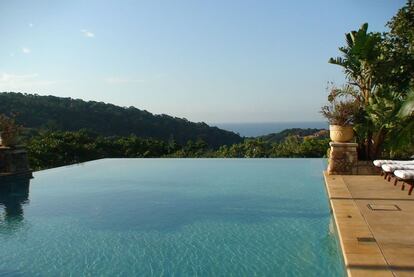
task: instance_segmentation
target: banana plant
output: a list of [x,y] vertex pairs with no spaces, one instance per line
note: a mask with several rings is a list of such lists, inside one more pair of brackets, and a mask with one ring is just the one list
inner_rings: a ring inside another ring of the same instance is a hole
[[329,63],[343,67],[346,76],[350,84],[359,88],[360,92],[359,99],[367,105],[371,94],[374,90],[376,85],[374,75],[375,68],[378,63],[380,56],[380,51],[381,35],[378,33],[368,33],[368,23],[364,23],[358,31],[352,31],[346,34],[346,46],[338,48],[342,53],[342,57],[330,58]]
[[[401,115],[409,111],[409,104],[412,98],[408,99],[403,93],[394,92],[383,88],[370,98],[369,104],[366,108],[367,120],[372,123],[373,133],[373,146],[371,150],[373,156],[379,156],[382,150],[387,147],[390,153],[397,150],[402,150],[413,145],[414,139],[414,117]],[[413,107],[411,101],[411,109]]]
[[414,89],[411,89],[411,90],[408,94],[399,112],[399,117],[402,118],[407,118],[411,117],[413,120],[414,122]]

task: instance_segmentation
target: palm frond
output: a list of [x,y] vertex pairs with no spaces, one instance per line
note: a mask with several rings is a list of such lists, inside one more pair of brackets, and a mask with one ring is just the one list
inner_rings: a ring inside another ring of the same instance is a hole
[[328,64],[329,63],[337,65],[344,66],[344,59],[340,57],[335,57],[337,58],[331,58],[328,60]]
[[414,90],[410,90],[412,91],[407,95],[407,97],[402,106],[399,112],[399,117],[403,118],[407,117],[414,116]]

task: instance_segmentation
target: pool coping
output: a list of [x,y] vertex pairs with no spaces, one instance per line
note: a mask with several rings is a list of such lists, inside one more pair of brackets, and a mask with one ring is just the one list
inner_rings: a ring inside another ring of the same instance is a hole
[[388,263],[369,225],[348,188],[341,175],[329,175],[324,171],[325,185],[329,200],[341,248],[346,271],[349,277],[364,276],[395,276]]

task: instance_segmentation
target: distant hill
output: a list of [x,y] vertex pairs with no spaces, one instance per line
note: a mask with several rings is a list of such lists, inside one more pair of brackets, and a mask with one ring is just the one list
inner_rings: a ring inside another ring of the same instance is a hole
[[328,123],[325,121],[294,121],[290,122],[280,121],[274,121],[272,122],[250,122],[216,123],[212,123],[212,126],[214,126],[240,134],[241,136],[253,138],[255,137],[262,136],[273,133],[277,133],[290,128],[299,128],[303,129],[310,128],[320,129],[324,129],[328,128]]
[[294,128],[290,128],[292,129],[286,129],[278,133],[274,133],[263,136],[257,137],[264,141],[274,143],[272,142],[278,143],[282,142],[285,138],[289,136],[308,137],[312,137],[325,138],[329,137],[329,133],[327,130],[323,129],[307,128],[309,129]]
[[201,139],[211,147],[216,148],[222,145],[228,145],[241,142],[243,138],[232,132],[223,130],[216,127],[211,127],[205,123],[196,123],[180,118],[164,115],[155,115],[147,111],[138,109],[134,107],[122,107],[107,103],[68,98],[8,92],[2,92],[0,96],[0,112],[8,115],[15,113],[17,122],[28,128],[73,131],[81,129],[86,129],[105,136],[125,136],[133,134],[140,137],[158,139],[166,141],[173,139],[182,145],[189,140],[195,141]]

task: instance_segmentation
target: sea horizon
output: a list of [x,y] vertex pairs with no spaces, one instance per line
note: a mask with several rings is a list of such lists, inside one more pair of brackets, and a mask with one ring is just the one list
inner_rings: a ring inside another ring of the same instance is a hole
[[237,133],[245,137],[254,137],[261,136],[282,131],[286,129],[295,128],[302,128],[306,129],[309,128],[324,129],[328,129],[329,126],[327,122],[321,121],[299,121],[295,122],[257,122],[219,123],[209,123],[210,126],[215,126],[219,128]]

